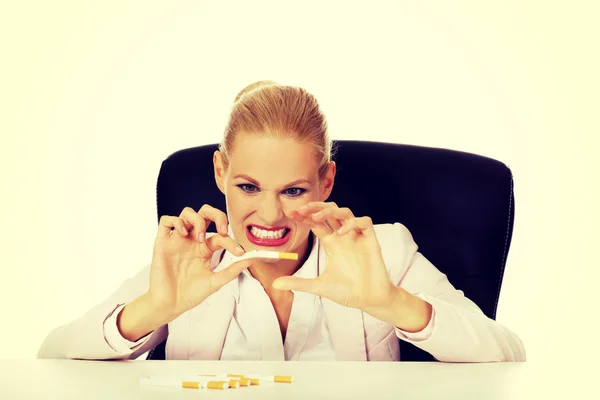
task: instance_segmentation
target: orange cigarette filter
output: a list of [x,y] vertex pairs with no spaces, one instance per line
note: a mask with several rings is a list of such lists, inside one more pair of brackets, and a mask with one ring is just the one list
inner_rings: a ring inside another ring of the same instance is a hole
[[298,255],[297,253],[293,253],[279,252],[279,258],[281,259],[298,260]]
[[250,379],[246,378],[240,378],[239,380],[240,386],[244,386],[246,387],[251,385]]
[[292,383],[292,377],[290,376],[274,376],[274,382],[281,383]]
[[207,381],[206,387],[209,389],[222,389],[220,390],[227,389],[229,386],[229,382],[227,381],[209,381],[208,383]]
[[182,384],[182,388],[198,389],[202,388],[201,383],[197,382],[183,381]]

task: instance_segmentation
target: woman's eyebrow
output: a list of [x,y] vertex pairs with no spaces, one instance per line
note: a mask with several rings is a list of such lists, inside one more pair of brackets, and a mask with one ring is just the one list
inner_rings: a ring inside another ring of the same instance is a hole
[[[255,179],[245,174],[239,174],[234,177],[234,179],[238,178],[242,178],[247,180],[253,184],[257,185],[255,186],[260,186],[259,182]],[[289,187],[303,183],[306,183],[311,184],[312,182],[308,179],[298,179],[284,186],[285,188]]]
[[306,179],[299,179],[297,180],[292,182],[286,185],[285,186],[285,187],[289,187],[303,183],[306,183],[311,184],[312,182],[310,180]]
[[259,182],[251,177],[247,175],[243,174],[239,174],[235,176],[234,179],[241,178],[245,179],[251,182],[251,183],[257,185],[255,186],[260,186]]

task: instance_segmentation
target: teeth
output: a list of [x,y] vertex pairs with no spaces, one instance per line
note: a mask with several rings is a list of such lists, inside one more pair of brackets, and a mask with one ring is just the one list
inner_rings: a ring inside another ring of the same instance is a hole
[[278,231],[269,231],[260,229],[253,226],[251,228],[251,232],[253,236],[264,239],[278,239],[282,238],[285,232],[285,228]]

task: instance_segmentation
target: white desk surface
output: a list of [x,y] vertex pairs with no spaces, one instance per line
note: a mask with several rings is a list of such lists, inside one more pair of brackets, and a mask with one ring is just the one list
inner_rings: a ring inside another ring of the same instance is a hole
[[[529,363],[452,364],[448,363],[368,362],[241,362],[211,361],[89,361],[63,360],[0,360],[0,399],[189,399],[193,398],[210,399],[315,399],[328,398],[351,399],[486,399],[530,399],[559,394],[559,388],[567,389],[564,393],[578,394],[577,399],[594,398],[580,395],[581,386],[570,390],[561,383],[542,373]],[[140,378],[151,375],[166,375],[181,374],[185,376],[210,373],[249,373],[293,376],[294,384],[277,384],[273,383],[222,391],[205,389],[201,390],[173,388],[153,389],[141,387],[139,383]]]

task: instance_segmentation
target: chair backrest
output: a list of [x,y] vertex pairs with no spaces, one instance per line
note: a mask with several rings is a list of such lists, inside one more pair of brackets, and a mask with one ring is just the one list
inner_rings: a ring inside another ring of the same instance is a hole
[[[488,317],[494,320],[506,261],[512,235],[514,212],[514,200],[512,174],[505,164],[489,158],[459,151],[408,145],[361,141],[343,141],[336,141],[334,159],[337,165],[337,175],[330,201],[334,201],[341,207],[349,207],[356,216],[370,216],[375,224],[400,222],[409,229],[419,247],[419,251],[447,276],[451,283],[479,306]],[[157,209],[159,218],[163,215],[178,215],[186,205],[197,210],[206,203],[225,211],[225,198],[215,185],[212,160],[217,144],[185,149],[172,154],[163,162],[157,182]],[[408,343],[401,342],[401,361],[433,361],[432,356]],[[150,354],[149,358],[164,359],[164,343]]]

